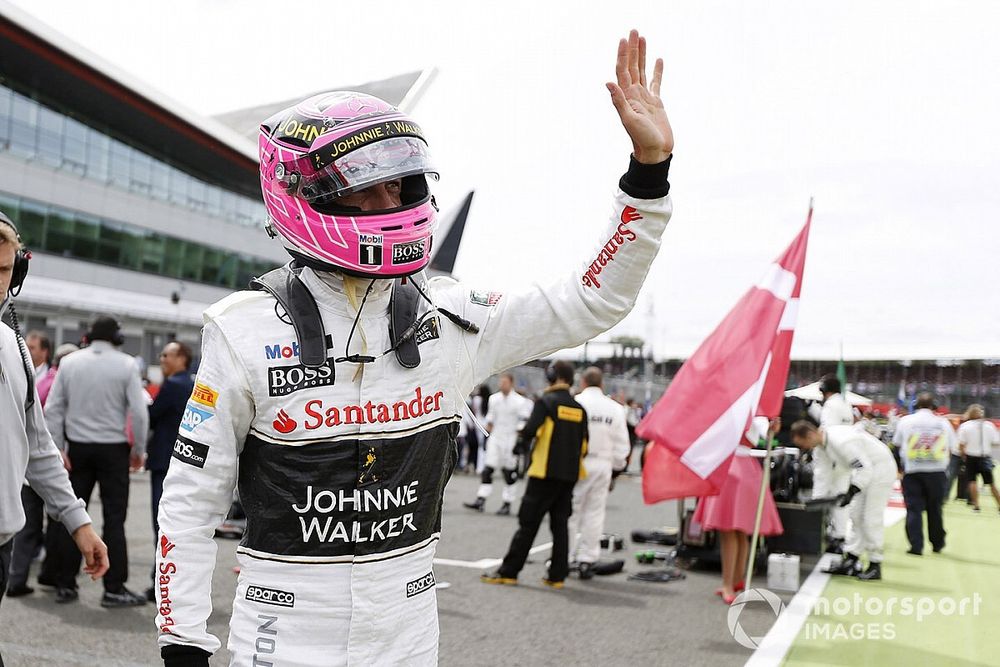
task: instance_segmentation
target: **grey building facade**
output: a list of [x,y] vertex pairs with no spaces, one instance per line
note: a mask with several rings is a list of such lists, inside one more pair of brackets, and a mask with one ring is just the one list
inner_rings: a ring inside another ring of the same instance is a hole
[[[17,8],[0,1],[0,206],[15,222],[32,256],[28,281],[15,302],[23,330],[45,330],[54,344],[78,341],[97,313],[118,317],[126,337],[125,351],[155,363],[162,346],[172,338],[188,342],[197,350],[204,307],[247,285],[250,278],[288,261],[284,249],[264,232],[265,211],[259,189],[256,141],[251,127],[253,112],[284,105],[264,106],[211,118],[185,108],[89,52]],[[395,104],[418,93],[430,78],[418,72],[370,84]]]

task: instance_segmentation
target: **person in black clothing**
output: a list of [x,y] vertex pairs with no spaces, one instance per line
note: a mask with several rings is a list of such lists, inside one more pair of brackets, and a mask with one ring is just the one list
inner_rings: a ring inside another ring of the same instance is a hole
[[518,514],[519,526],[501,565],[495,572],[482,574],[481,581],[492,584],[516,584],[518,574],[524,565],[543,518],[548,513],[553,540],[552,556],[548,572],[542,583],[555,588],[562,588],[568,572],[568,520],[572,513],[572,495],[574,486],[580,477],[586,475],[581,462],[587,451],[587,415],[582,406],[574,400],[569,391],[574,375],[573,365],[558,360],[545,371],[550,385],[541,399],[536,402],[532,413],[520,434],[516,451],[523,452],[534,438],[534,445],[531,450],[527,486]]
[[[164,481],[189,397],[195,402],[201,404],[214,402],[210,390],[192,393],[195,383],[189,371],[192,359],[192,350],[187,344],[173,340],[165,345],[160,355],[160,366],[164,376],[164,380],[156,397],[149,407],[150,433],[145,467],[150,473],[152,525],[155,545],[159,535],[158,509]],[[152,586],[145,591],[147,600],[154,601],[155,591]],[[177,446],[184,446],[181,440]]]
[[158,535],[157,509],[162,491],[163,480],[169,467],[170,461],[188,399],[200,403],[214,401],[209,394],[192,394],[195,383],[189,371],[192,360],[192,350],[187,344],[173,340],[165,346],[160,355],[160,365],[165,378],[156,397],[149,407],[150,427],[150,437],[147,449],[146,469],[151,472],[151,492],[152,522],[154,535]]

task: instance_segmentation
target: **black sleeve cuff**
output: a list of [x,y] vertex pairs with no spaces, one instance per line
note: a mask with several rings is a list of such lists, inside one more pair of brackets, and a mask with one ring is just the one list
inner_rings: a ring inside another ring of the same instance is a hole
[[670,186],[668,180],[669,167],[672,159],[672,153],[665,161],[655,164],[644,164],[637,161],[634,156],[630,156],[630,164],[628,170],[620,179],[619,186],[624,193],[639,199],[655,199],[664,197],[669,194]]
[[164,663],[164,667],[209,667],[209,659],[211,654],[204,650],[197,647],[191,646],[173,644],[161,648],[161,657]]

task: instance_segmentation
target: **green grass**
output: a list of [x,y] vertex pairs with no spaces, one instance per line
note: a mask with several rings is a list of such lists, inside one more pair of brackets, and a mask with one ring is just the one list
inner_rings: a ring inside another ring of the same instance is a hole
[[[992,498],[981,497],[983,512],[975,515],[965,503],[953,501],[945,504],[946,549],[935,555],[927,542],[923,557],[906,554],[905,520],[887,529],[882,581],[864,582],[846,577],[832,577],[787,655],[784,665],[799,667],[822,665],[901,665],[907,667],[991,666],[1000,664],[997,641],[1000,636],[1000,515]],[[933,610],[918,620],[917,609],[921,606]],[[909,616],[901,612],[908,599],[912,607]],[[891,599],[895,600],[891,613],[886,612]],[[948,615],[950,601],[954,601],[955,609]],[[963,616],[958,606],[966,599]],[[854,613],[856,601],[861,613]]]

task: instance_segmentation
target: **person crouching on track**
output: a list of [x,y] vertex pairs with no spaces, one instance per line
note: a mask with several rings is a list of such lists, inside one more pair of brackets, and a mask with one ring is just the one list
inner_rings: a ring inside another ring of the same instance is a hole
[[[836,465],[851,471],[850,487],[839,501],[840,507],[848,507],[853,530],[845,546],[842,561],[827,571],[833,574],[856,576],[862,580],[881,580],[881,567],[884,536],[884,513],[897,472],[896,462],[886,445],[866,432],[851,426],[841,425],[818,428],[810,422],[803,420],[791,425],[791,436],[795,446],[808,450],[821,446]],[[866,551],[870,562],[866,570],[861,571],[860,558]]]

